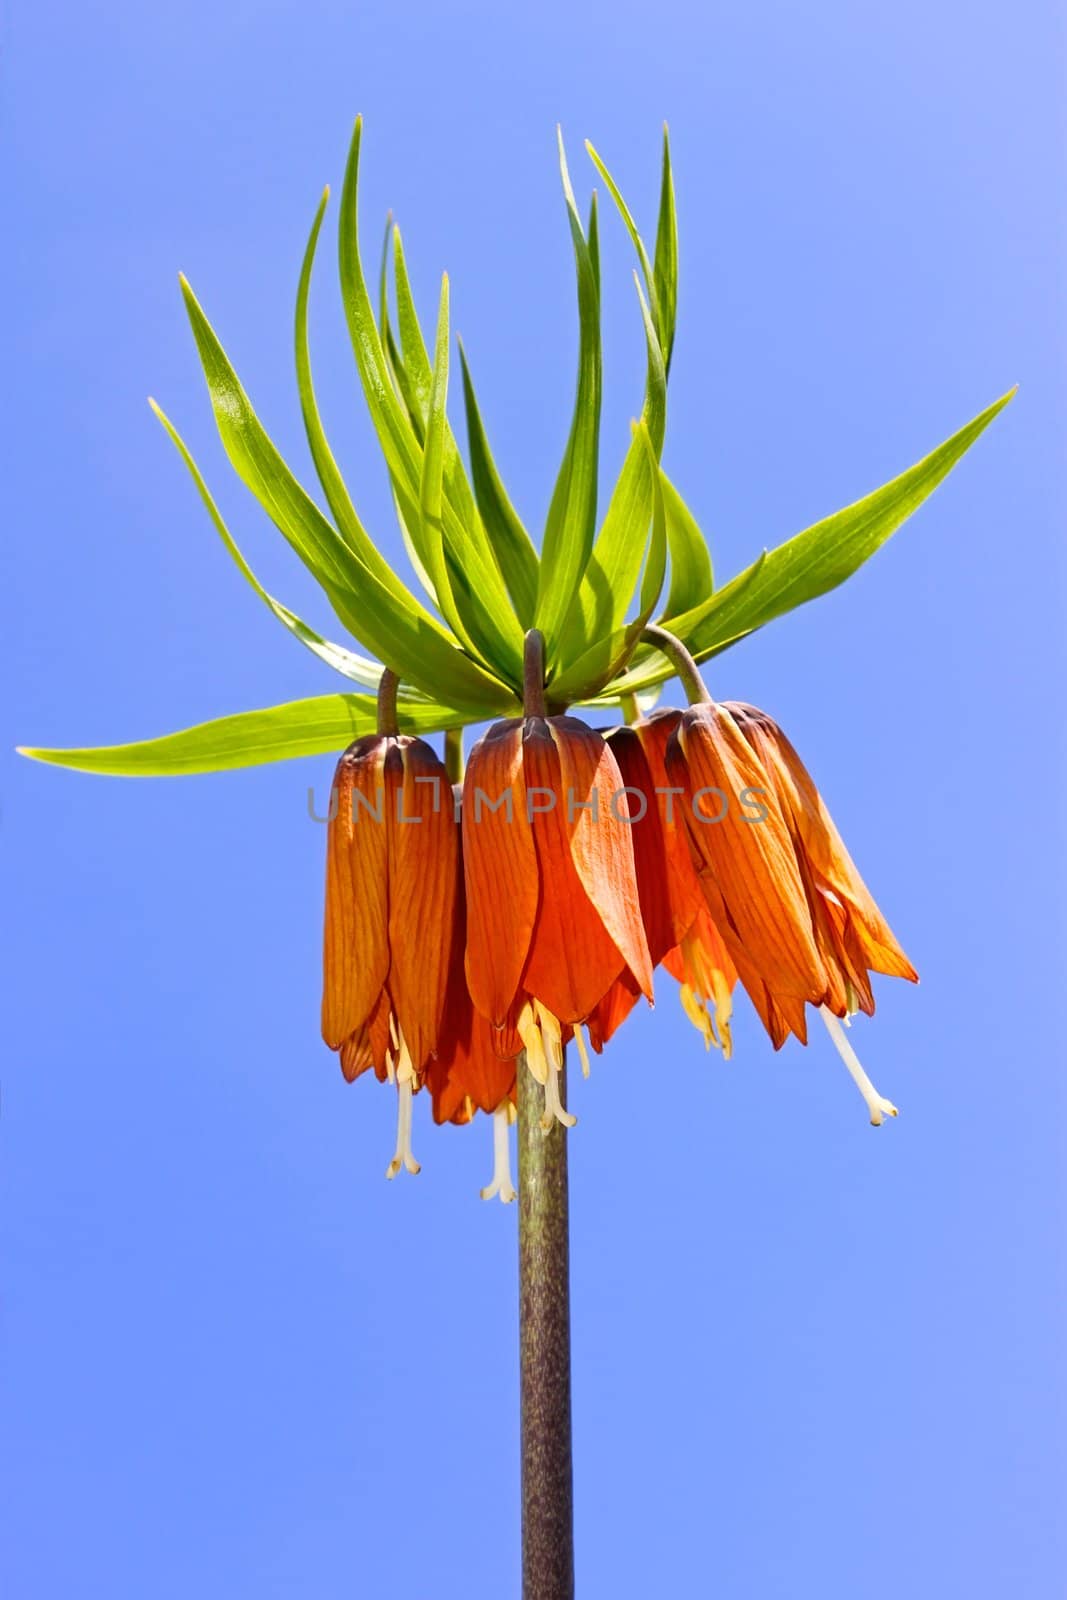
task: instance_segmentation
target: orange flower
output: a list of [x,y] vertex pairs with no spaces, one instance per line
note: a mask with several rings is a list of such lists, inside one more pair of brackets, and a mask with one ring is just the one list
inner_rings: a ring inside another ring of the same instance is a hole
[[741,981],[778,1049],[791,1030],[806,1044],[805,1003],[822,1005],[830,984],[815,938],[803,883],[787,824],[761,764],[726,708],[709,702],[692,705],[682,714],[666,752],[666,768],[673,784],[683,791],[681,806],[695,863],[709,912]]
[[667,756],[668,769],[686,789],[688,832],[709,912],[776,1048],[793,1032],[806,1044],[806,1003],[817,1006],[833,1041],[866,1102],[872,1125],[897,1114],[895,1106],[876,1091],[841,1027],[856,1010],[873,1013],[872,971],[917,981],[917,976],[859,875],[807,770],[773,719],[749,705],[698,703],[683,715]]
[[[666,770],[666,747],[682,716],[677,710],[662,709],[630,726],[612,729],[606,737],[634,803],[631,807],[636,873],[641,911],[653,964],[662,964],[679,981],[683,1008],[708,1045],[720,1045],[727,1059],[731,1052],[730,1032],[731,992],[737,978],[722,940],[707,914],[680,809]],[[599,1051],[629,1013],[638,997],[636,988],[626,975],[617,980],[590,1021],[590,1040]]]
[[746,704],[730,703],[726,707],[767,773],[791,836],[810,905],[815,936],[831,984],[825,1004],[840,1018],[859,1010],[872,1015],[876,1005],[868,976],[872,971],[917,982],[917,974],[884,919],[857,870],[813,781],[787,737],[769,715]]
[[414,737],[378,734],[356,740],[338,762],[328,831],[322,1029],[327,1046],[340,1051],[342,1070],[350,1081],[372,1066],[379,1080],[395,1081],[398,1089],[398,1139],[389,1177],[400,1170],[419,1171],[411,1150],[412,1095],[441,1035],[453,938],[459,867],[458,836],[449,781],[443,765],[429,745]]
[[545,1125],[574,1122],[559,1101],[558,1080],[566,1025],[585,1023],[619,976],[629,976],[637,990],[652,998],[652,965],[638,902],[633,845],[619,765],[600,735],[572,716],[530,716],[495,724],[471,753],[463,793],[463,846],[467,907],[466,975],[473,1005],[493,1025],[498,1050],[507,1055],[524,1046],[531,1071],[546,1088]]

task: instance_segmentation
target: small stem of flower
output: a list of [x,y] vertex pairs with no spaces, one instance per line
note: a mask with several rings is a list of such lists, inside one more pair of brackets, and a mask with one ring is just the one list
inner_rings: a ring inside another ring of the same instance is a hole
[[625,723],[631,726],[640,719],[640,711],[635,694],[620,694],[620,709]]
[[463,730],[459,728],[445,730],[444,741],[444,763],[449,780],[453,784],[462,783],[464,774]]
[[524,714],[529,717],[545,717],[547,713],[545,696],[544,635],[537,629],[531,629],[525,634],[524,653],[524,679],[523,694]]
[[390,669],[385,667],[380,680],[377,699],[377,712],[378,734],[386,736],[396,736],[399,732],[397,716],[397,696],[400,678]]
[[643,630],[642,639],[651,644],[669,660],[685,690],[689,704],[712,703],[712,698],[704,683],[694,658],[679,638],[665,630],[651,625]]

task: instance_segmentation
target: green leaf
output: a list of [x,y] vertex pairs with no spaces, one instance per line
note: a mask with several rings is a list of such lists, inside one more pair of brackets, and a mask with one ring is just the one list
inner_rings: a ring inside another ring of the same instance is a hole
[[582,230],[569,177],[561,134],[559,134],[560,167],[577,271],[579,314],[579,375],[571,430],[550,506],[543,539],[536,621],[545,636],[547,659],[551,665],[565,620],[592,549],[596,520],[598,450],[601,391],[600,307],[595,258]]
[[603,178],[618,211],[630,236],[642,270],[648,294],[653,324],[662,349],[666,348],[663,339],[663,325],[659,300],[659,289],[654,269],[632,213],[613,178],[591,142],[586,139],[585,144],[587,152]]
[[474,492],[479,512],[495,552],[518,619],[524,630],[532,626],[537,599],[538,571],[537,552],[508,496],[495,464],[479,410],[462,341],[458,341],[462,369],[469,452]]
[[588,700],[600,693],[628,661],[657,604],[665,575],[667,544],[666,521],[662,488],[654,447],[646,424],[642,422],[635,427],[633,439],[643,453],[650,484],[652,531],[641,585],[640,614],[632,622],[599,639],[570,667],[548,686],[549,699],[567,705],[577,700]]
[[232,466],[324,589],[340,619],[364,645],[405,679],[429,694],[446,696],[452,704],[481,708],[498,702],[504,686],[456,648],[444,628],[403,589],[401,596],[356,556],[294,477],[260,423],[242,386],[188,284],[182,279],[183,291],[205,374],[220,436]]
[[[362,123],[357,117],[344,181],[339,236],[339,255],[342,292],[350,336],[368,407],[398,496],[418,502],[422,471],[422,452],[408,416],[392,385],[360,258],[357,213],[359,161]],[[465,526],[448,497],[443,508],[443,531],[454,597],[468,633],[484,663],[514,682],[521,682],[523,636],[511,608],[504,583],[479,522]],[[424,550],[418,550],[427,571],[433,570]],[[409,520],[410,532],[415,536],[414,520]]]
[[[935,489],[1016,392],[1013,388],[907,471],[859,501],[816,524],[760,558],[707,601],[663,623],[683,640],[698,660],[706,660],[776,618],[838,586],[869,559]],[[661,660],[640,664],[618,681],[621,693],[641,690],[670,676],[671,669]]]
[[376,688],[381,678],[382,668],[380,664],[325,639],[306,624],[295,614],[269,594],[256,577],[229,531],[200,471],[180,434],[156,402],[150,398],[149,403],[180,454],[198,490],[202,500],[225,546],[237,567],[253,590],[291,633],[324,663],[348,678],[366,687]]
[[[375,731],[377,712],[374,696],[336,693],[282,704],[212,720],[159,738],[105,747],[57,749],[19,747],[19,754],[41,762],[92,773],[133,777],[177,776],[256,766],[312,755],[340,752],[357,737]],[[400,731],[425,735],[464,724],[463,714],[430,701],[409,704],[402,698],[397,706]]]
[[444,472],[447,428],[446,411],[449,362],[449,290],[447,273],[442,279],[434,362],[428,406],[419,507],[423,533],[421,544],[431,580],[443,613],[457,634],[469,647],[473,647],[454,599],[445,554],[443,538]]
[[619,628],[629,608],[640,575],[653,508],[655,466],[663,438],[666,401],[665,375],[659,343],[638,280],[634,277],[645,330],[648,368],[643,426],[635,432],[575,599],[564,626],[562,644],[565,665],[585,654],[596,639]]
[[662,479],[671,570],[671,580],[664,616],[673,617],[692,609],[709,598],[714,588],[712,563],[708,546],[698,525],[676,488],[664,475]]
[[660,314],[660,342],[663,350],[666,371],[669,375],[674,342],[677,310],[678,248],[676,214],[668,130],[665,122],[663,133],[663,150],[661,192],[654,262],[654,277]]

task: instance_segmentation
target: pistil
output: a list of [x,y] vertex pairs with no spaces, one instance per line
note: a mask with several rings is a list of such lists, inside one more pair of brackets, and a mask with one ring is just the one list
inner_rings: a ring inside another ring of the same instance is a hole
[[832,1040],[849,1072],[864,1098],[870,1114],[871,1126],[881,1126],[885,1116],[897,1117],[898,1113],[896,1106],[878,1093],[862,1066],[837,1017],[825,1005],[820,1007],[820,1013]]
[[493,1112],[493,1134],[494,1168],[491,1183],[480,1191],[481,1198],[487,1201],[497,1196],[502,1203],[510,1203],[516,1199],[516,1190],[512,1180],[510,1164],[510,1148],[508,1131],[510,1120],[510,1107],[506,1102]]
[[401,1076],[399,1071],[397,1089],[398,1099],[397,1140],[394,1156],[386,1171],[387,1178],[392,1179],[399,1173],[402,1167],[411,1174],[418,1174],[422,1169],[414,1156],[412,1148],[412,1120],[413,1102],[412,1079],[410,1068],[410,1057],[408,1057],[408,1076]]

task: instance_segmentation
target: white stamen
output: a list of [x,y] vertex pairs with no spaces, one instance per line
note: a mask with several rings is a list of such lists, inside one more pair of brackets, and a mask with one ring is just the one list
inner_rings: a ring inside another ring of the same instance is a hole
[[581,1069],[583,1077],[588,1080],[590,1076],[590,1061],[581,1024],[576,1024],[574,1030],[574,1036],[580,1059]]
[[820,1013],[831,1037],[844,1063],[866,1102],[872,1126],[880,1126],[885,1116],[897,1117],[897,1108],[887,1099],[879,1094],[864,1070],[837,1017],[825,1005],[820,1007]]
[[400,1077],[398,1084],[398,1111],[396,1151],[386,1171],[387,1178],[392,1180],[403,1168],[413,1175],[419,1173],[421,1169],[412,1152],[412,1123],[413,1095],[411,1077]]
[[504,1104],[493,1113],[494,1170],[491,1183],[480,1191],[481,1198],[487,1201],[498,1195],[501,1203],[510,1203],[516,1199],[516,1191],[512,1181],[510,1165],[509,1126],[509,1106]]

